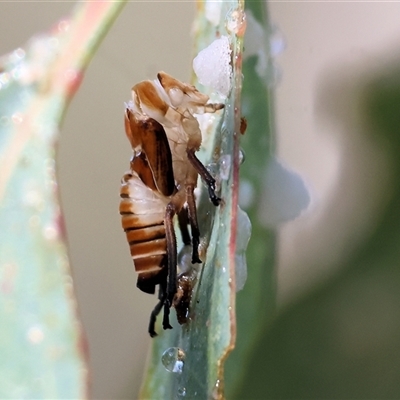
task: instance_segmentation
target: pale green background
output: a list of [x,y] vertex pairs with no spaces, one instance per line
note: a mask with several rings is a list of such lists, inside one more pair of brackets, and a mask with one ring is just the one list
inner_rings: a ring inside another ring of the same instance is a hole
[[[130,87],[139,80],[151,78],[162,69],[183,80],[190,77],[191,51],[190,29],[195,7],[194,2],[149,2],[129,2],[103,43],[87,71],[83,84],[71,105],[64,124],[59,150],[59,177],[70,246],[70,252],[81,316],[89,339],[94,399],[135,398],[149,342],[146,330],[148,315],[156,299],[135,290],[136,278],[118,214],[119,180],[129,163],[130,150],[123,131],[123,102],[129,99]],[[368,143],[359,144],[362,132],[349,132],[335,121],[335,113],[340,111],[334,100],[340,97],[340,88],[331,81],[341,82],[344,92],[355,75],[370,73],[396,56],[400,48],[400,3],[286,2],[270,2],[271,17],[286,37],[287,49],[276,59],[283,73],[276,92],[278,151],[285,164],[303,175],[311,191],[313,200],[309,211],[296,220],[285,224],[281,230],[279,250],[279,292],[282,305],[299,294],[317,279],[324,279],[354,245],[371,223],[367,217],[375,205],[373,198],[365,199],[366,185],[373,185],[380,191],[379,173],[375,181],[359,184],[362,173],[367,168],[380,169],[385,163]],[[69,12],[73,6],[73,2],[1,2],[0,7],[0,54],[24,44],[31,35],[46,29]],[[335,213],[328,212],[335,203]]]

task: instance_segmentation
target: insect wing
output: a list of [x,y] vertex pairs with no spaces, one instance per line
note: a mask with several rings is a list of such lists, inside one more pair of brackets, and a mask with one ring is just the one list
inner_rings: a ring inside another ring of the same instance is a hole
[[173,170],[171,150],[169,144],[166,133],[162,125],[150,117],[145,123],[147,128],[142,131],[142,147],[150,167],[153,173],[154,180],[159,191],[166,196],[171,196],[175,189],[175,184]]
[[[152,118],[138,118],[127,108],[125,123],[126,133],[131,143],[133,149],[140,149],[144,153],[149,167],[152,173],[154,182],[159,192],[165,196],[169,196],[173,194],[175,187],[174,177],[172,163],[172,157],[166,133],[162,125]],[[148,186],[153,187],[150,183]]]
[[129,108],[126,108],[125,113],[125,117],[124,121],[125,125],[125,130],[126,136],[127,136],[133,150],[136,150],[141,148],[141,141],[140,126],[139,122],[132,112]]
[[142,153],[132,159],[131,164],[131,170],[136,172],[137,173],[139,177],[146,186],[155,191],[157,190],[157,188],[154,179],[153,174],[149,166],[145,156],[143,153]]

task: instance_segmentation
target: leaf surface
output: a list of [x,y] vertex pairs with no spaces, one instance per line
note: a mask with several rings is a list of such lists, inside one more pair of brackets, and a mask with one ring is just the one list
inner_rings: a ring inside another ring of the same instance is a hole
[[69,18],[59,22],[51,31],[33,37],[27,45],[1,58],[0,63],[0,298],[0,317],[1,321],[0,338],[0,398],[88,398],[88,375],[86,342],[78,316],[67,252],[63,220],[60,208],[56,176],[55,149],[59,133],[59,127],[68,102],[80,84],[83,71],[103,36],[124,3],[80,3]]

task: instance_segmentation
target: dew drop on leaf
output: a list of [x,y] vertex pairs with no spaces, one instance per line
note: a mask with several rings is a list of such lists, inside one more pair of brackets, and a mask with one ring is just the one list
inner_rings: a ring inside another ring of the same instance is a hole
[[178,255],[178,264],[180,272],[187,272],[191,270],[192,268],[192,261],[191,263],[192,257],[192,249],[191,245],[185,245],[180,251]]
[[237,214],[238,233],[236,239],[235,266],[236,292],[242,290],[244,286],[247,279],[247,272],[246,251],[248,243],[250,239],[251,233],[251,223],[249,218],[247,214],[238,206]]
[[185,352],[181,349],[177,347],[170,347],[162,353],[161,361],[163,365],[167,371],[180,374],[183,370],[185,357]]
[[25,50],[21,48],[16,48],[12,53],[10,57],[10,59],[12,62],[16,62],[20,61],[24,58],[26,54]]
[[22,113],[17,112],[15,113],[11,116],[11,118],[13,123],[16,124],[20,124],[22,123],[24,119]]
[[62,20],[58,23],[58,28],[59,32],[68,32],[70,29],[70,21],[66,19]]
[[43,330],[40,326],[36,325],[31,327],[30,327],[27,334],[28,341],[32,344],[38,344],[42,342],[44,338],[44,334]]
[[239,163],[240,165],[244,163],[245,159],[245,154],[243,149],[239,149]]
[[186,388],[184,387],[179,387],[178,390],[177,395],[178,393],[178,399],[182,398],[186,396]]
[[228,154],[221,156],[220,160],[219,161],[220,169],[219,176],[221,180],[226,180],[228,179],[230,175],[231,165],[231,156]]
[[228,32],[236,34],[238,36],[243,36],[246,29],[246,15],[243,9],[239,8],[234,8],[230,10],[229,10],[226,16],[225,25]]

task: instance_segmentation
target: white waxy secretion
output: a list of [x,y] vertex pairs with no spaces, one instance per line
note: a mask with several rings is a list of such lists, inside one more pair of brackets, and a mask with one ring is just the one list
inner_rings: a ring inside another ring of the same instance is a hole
[[210,87],[217,91],[222,96],[227,97],[231,89],[232,68],[231,63],[231,49],[229,40],[227,36],[221,36],[220,38],[215,40],[207,47],[198,53],[198,54],[193,61],[193,68],[197,76],[200,83]]
[[275,227],[285,222],[292,220],[296,218],[309,207],[311,200],[310,192],[304,180],[299,174],[285,166],[279,159],[272,157],[269,162],[264,173],[264,179],[262,193],[259,204],[258,217],[260,223],[267,227]]

